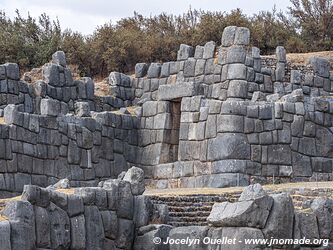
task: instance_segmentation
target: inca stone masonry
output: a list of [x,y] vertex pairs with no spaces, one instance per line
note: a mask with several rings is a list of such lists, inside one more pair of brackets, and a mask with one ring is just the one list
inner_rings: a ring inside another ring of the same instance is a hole
[[[52,62],[43,66],[43,79],[30,84],[20,79],[18,66],[11,63],[0,65],[0,100],[2,120],[0,127],[0,197],[16,196],[23,191],[22,196],[0,202],[0,250],[65,249],[111,250],[126,249],[145,250],[222,249],[239,250],[262,249],[333,249],[333,199],[319,197],[323,192],[328,196],[327,190],[295,190],[284,193],[267,194],[259,184],[249,185],[239,197],[212,196],[176,197],[151,197],[143,194],[146,187],[156,188],[245,186],[251,183],[267,183],[281,181],[331,180],[333,152],[333,74],[328,61],[320,58],[311,58],[308,66],[297,69],[286,62],[286,53],[283,47],[276,48],[276,59],[265,59],[260,57],[259,49],[249,47],[250,32],[247,28],[231,26],[224,29],[221,45],[218,49],[213,41],[195,48],[185,45],[180,46],[177,61],[165,63],[136,64],[134,78],[114,71],[109,75],[110,96],[95,96],[93,81],[89,78],[73,80],[63,52],[55,52]],[[245,239],[307,239],[311,242],[295,241],[291,244],[244,244]],[[235,245],[204,245],[202,240],[208,236],[212,239],[235,238],[243,242]],[[199,240],[199,244],[194,246],[154,244],[157,236],[163,241],[184,239]],[[304,201],[300,203],[299,198],[307,194]]]

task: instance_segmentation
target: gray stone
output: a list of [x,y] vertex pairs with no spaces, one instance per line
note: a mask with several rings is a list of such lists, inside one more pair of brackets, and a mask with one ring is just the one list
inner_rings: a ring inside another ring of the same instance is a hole
[[169,233],[169,238],[175,240],[190,239],[199,241],[198,242],[198,244],[191,245],[191,246],[184,244],[174,244],[170,245],[170,250],[199,250],[204,249],[203,239],[206,237],[208,231],[208,227],[204,226],[189,226],[187,227],[177,227],[172,229]]
[[133,196],[131,190],[131,185],[129,182],[125,181],[120,181],[118,185],[118,208],[117,213],[118,217],[128,219],[132,219],[133,217],[134,201]]
[[135,206],[134,215],[134,220],[133,218],[136,227],[139,227],[147,225],[152,216],[153,211],[153,205],[149,197],[141,195],[134,197],[134,208]]
[[206,59],[213,58],[214,56],[215,51],[215,47],[216,45],[214,41],[209,41],[211,42],[207,42],[204,46],[203,58]]
[[285,63],[286,61],[286,52],[285,48],[281,46],[277,46],[276,49],[276,57],[278,62]]
[[144,173],[142,169],[138,168],[133,166],[133,167],[128,170],[125,175],[123,179],[124,181],[128,181],[131,185],[131,190],[133,195],[140,195],[145,191],[144,178]]
[[268,163],[275,164],[281,164],[290,165],[291,163],[291,150],[289,145],[285,145],[281,144],[282,145],[269,145],[268,148]]
[[34,208],[35,215],[36,231],[36,247],[42,247],[46,248],[51,246],[50,231],[50,221],[48,213],[48,211],[42,207],[36,206]]
[[72,217],[80,214],[84,212],[84,207],[83,200],[80,196],[76,195],[68,195],[67,198],[67,212],[70,217]]
[[247,70],[245,65],[243,64],[231,64],[227,66],[229,67],[228,68],[227,79],[230,80],[246,80],[247,78]]
[[270,239],[268,238],[283,239],[291,239],[293,235],[293,231],[294,211],[293,202],[290,196],[285,193],[275,194],[271,196],[274,200],[270,215],[267,220],[265,227],[263,231],[265,238]]
[[230,63],[228,64],[235,63],[245,63],[246,55],[246,48],[243,46],[230,46],[232,47],[228,48],[227,53],[226,63]]
[[225,47],[228,47],[234,44],[235,35],[237,28],[236,26],[227,26],[223,31],[221,42],[221,45]]
[[316,214],[317,218],[318,225],[319,235],[320,238],[325,239],[329,238],[332,233],[332,218],[331,214],[332,210],[332,201],[326,198],[320,197],[321,198],[316,198],[312,201],[311,206],[312,211]]
[[56,51],[52,56],[52,63],[60,65],[64,67],[66,67],[67,63],[66,62],[66,57],[64,52],[62,51]]
[[218,115],[217,124],[218,124],[217,129],[218,132],[243,132],[244,130],[244,120],[242,116],[232,115],[220,115],[219,117]]
[[247,141],[247,137],[243,134],[238,133],[234,134],[230,133],[226,133],[222,134],[218,134],[216,138],[208,140],[208,150],[207,159],[210,160],[233,159],[250,159],[251,149],[250,151],[250,146]]
[[147,73],[147,77],[150,78],[158,78],[160,76],[161,68],[161,64],[159,63],[151,63],[148,69]]
[[243,189],[243,191],[241,194],[240,198],[238,199],[239,201],[254,200],[256,199],[267,195],[266,191],[265,191],[259,183],[255,183],[257,184],[250,185]]
[[195,83],[193,82],[181,82],[183,83],[179,83],[170,85],[161,85],[158,90],[158,99],[161,100],[171,100],[183,97],[193,96],[197,94],[197,88]]
[[248,85],[247,81],[239,80],[231,80],[229,83],[227,95],[228,97],[239,98],[246,98],[248,93]]
[[44,99],[46,98],[42,99],[40,105],[41,113],[42,115],[53,116],[58,116],[60,113],[60,102],[56,100],[52,99]]
[[195,76],[196,64],[196,62],[197,60],[193,58],[190,58],[186,60],[184,64],[184,77],[191,77]]
[[18,64],[14,63],[8,63],[4,64],[4,65],[6,69],[6,72],[7,78],[14,80],[18,80],[20,79],[19,68]]
[[197,45],[195,49],[194,58],[199,59],[203,58],[204,48],[204,46]]
[[115,211],[101,211],[101,213],[104,229],[105,237],[109,238],[110,239],[116,239],[118,230],[118,220],[117,215]]
[[190,46],[185,44],[181,44],[177,54],[177,58],[178,62],[180,60],[184,60],[188,59],[188,58],[193,56],[194,51],[193,47]]
[[66,212],[51,202],[50,205],[48,209],[50,221],[50,228],[51,248],[55,249],[60,248],[68,248],[70,245],[70,221],[68,216]]
[[82,215],[78,216],[77,216],[70,219],[71,235],[71,243],[70,248],[72,249],[81,250],[85,249],[86,236],[85,225],[85,217]]
[[297,211],[294,215],[298,217],[299,224],[300,236],[300,238],[304,238],[312,240],[317,239],[319,239],[319,232],[318,228],[316,215],[313,213],[303,212]]
[[22,201],[10,201],[6,203],[6,206],[2,212],[2,214],[8,218],[10,222],[10,228],[11,232],[10,235],[11,245],[11,249],[16,250],[29,250],[35,248],[35,242],[36,238],[35,231],[35,221],[34,223],[35,217],[33,207],[28,201]]
[[169,235],[169,233],[172,228],[170,225],[157,225],[154,224],[139,228],[138,236],[135,237],[134,248],[134,250],[144,250],[148,249],[155,250],[168,250],[169,248],[169,244],[154,244],[153,239],[157,237],[161,239],[161,242],[165,242],[167,238]]
[[220,203],[215,203],[209,216],[207,220],[210,224],[216,227],[249,227],[264,228],[271,209],[273,203],[273,199],[269,196],[266,195],[252,200],[246,200],[233,203],[226,202]]
[[319,76],[328,78],[330,75],[329,70],[330,72],[330,64],[328,60],[324,58],[316,57],[314,56],[309,59],[309,62],[312,66],[315,74],[319,75]]
[[102,218],[97,206],[85,206],[84,213],[85,220],[86,244],[86,248],[84,249],[95,250],[102,250],[103,248],[103,241],[105,236],[104,233]]
[[236,31],[235,36],[234,44],[239,45],[249,45],[250,41],[250,30],[248,28],[244,27],[237,27]]
[[88,117],[92,116],[90,114],[90,107],[88,102],[76,102],[75,105],[75,114],[80,117]]
[[205,70],[205,66],[206,60],[202,59],[198,59],[195,66],[195,76],[203,75]]
[[134,225],[132,220],[123,219],[119,219],[118,222],[118,233],[116,243],[118,248],[129,250],[132,249],[132,243],[134,239]]
[[11,241],[10,243],[11,236],[10,238],[11,231],[10,226],[10,222],[6,220],[0,222],[0,245],[2,249],[7,250],[11,250]]
[[147,73],[148,68],[148,64],[146,63],[137,63],[135,66],[135,77],[139,78],[144,77]]

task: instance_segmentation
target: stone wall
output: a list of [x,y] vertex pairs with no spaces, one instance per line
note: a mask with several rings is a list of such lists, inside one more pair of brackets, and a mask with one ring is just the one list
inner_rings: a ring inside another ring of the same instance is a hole
[[271,182],[315,180],[332,180],[333,75],[327,60],[319,58],[311,58],[309,65],[302,68],[292,67],[286,60],[286,50],[277,46],[275,59],[261,58],[259,49],[249,45],[250,33],[247,28],[230,26],[224,30],[220,47],[212,41],[195,48],[182,43],[177,55],[177,61],[161,63],[138,63],[135,68],[135,76],[131,77],[117,72],[111,72],[108,79],[111,96],[95,96],[94,83],[91,78],[72,79],[64,53],[59,51],[54,54],[51,62],[42,67],[42,79],[30,84],[19,79],[19,70],[16,64],[0,65],[1,95],[0,115],[4,121],[0,125],[0,188],[2,196],[9,196],[7,192],[21,192],[24,184],[47,186],[63,178],[68,178],[73,186],[90,186],[105,178],[114,177],[134,164],[144,170],[148,186],[160,188],[193,187],[219,187],[245,185],[254,182]]
[[241,27],[229,27],[224,30],[221,45],[218,49],[212,41],[195,48],[185,45],[180,46],[177,61],[160,64],[137,64],[135,77],[132,82],[135,89],[135,103],[143,103],[142,108],[140,136],[140,153],[143,157],[141,163],[148,179],[148,185],[159,188],[194,187],[219,187],[245,185],[251,182],[264,182],[279,181],[332,180],[332,149],[333,136],[331,128],[333,111],[332,92],[332,75],[328,61],[320,58],[312,58],[305,69],[291,69],[286,60],[286,52],[283,47],[277,47],[275,60],[260,59],[260,49],[249,46],[249,30]]

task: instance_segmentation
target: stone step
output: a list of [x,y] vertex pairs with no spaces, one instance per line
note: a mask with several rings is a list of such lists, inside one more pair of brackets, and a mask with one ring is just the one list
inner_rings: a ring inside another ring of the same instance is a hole
[[172,217],[208,217],[210,215],[210,211],[197,211],[195,212],[169,212],[169,216]]
[[176,212],[186,212],[203,211],[211,211],[212,207],[211,205],[205,205],[201,206],[168,206],[169,210],[169,211]]
[[171,222],[206,222],[207,220],[207,216],[188,217],[182,216],[184,217],[170,217],[169,220]]
[[198,222],[194,223],[188,222],[170,222],[169,224],[174,227],[190,226],[206,226],[209,224],[206,222]]

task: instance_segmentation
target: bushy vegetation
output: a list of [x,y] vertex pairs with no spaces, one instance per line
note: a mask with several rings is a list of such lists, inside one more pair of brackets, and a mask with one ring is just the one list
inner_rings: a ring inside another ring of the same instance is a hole
[[271,11],[262,11],[250,16],[243,14],[241,10],[237,9],[230,12],[217,11],[213,12],[207,11],[190,10],[182,15],[175,16],[163,13],[156,16],[145,17],[135,12],[132,17],[122,19],[114,24],[109,23],[97,28],[93,34],[88,36],[69,30],[62,31],[58,20],[51,20],[45,13],[36,19],[30,16],[26,18],[21,17],[18,11],[15,19],[9,19],[4,12],[0,12],[0,64],[9,61],[19,63],[20,67],[26,70],[46,63],[50,58],[53,52],[60,49],[66,51],[68,63],[77,65],[82,75],[104,77],[111,71],[131,72],[137,62],[168,61],[176,59],[176,53],[180,43],[184,43],[195,46],[213,40],[219,45],[223,29],[228,25],[247,26],[251,31],[251,45],[261,48],[261,54],[272,54],[278,45],[285,46],[288,52],[299,52],[333,50],[333,0],[291,0],[287,13],[277,12],[275,8]]

